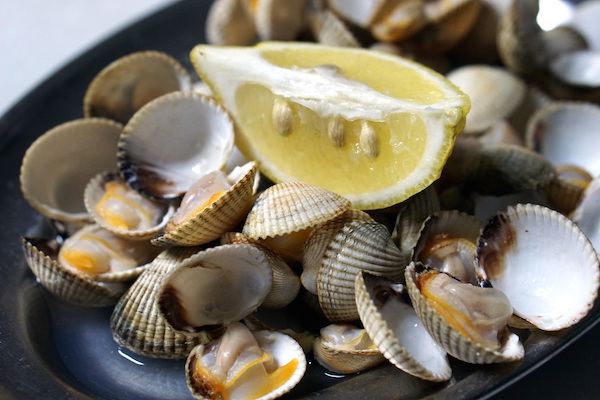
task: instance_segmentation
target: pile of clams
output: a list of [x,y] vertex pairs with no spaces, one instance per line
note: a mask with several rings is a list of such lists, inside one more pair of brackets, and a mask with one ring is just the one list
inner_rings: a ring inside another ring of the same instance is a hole
[[[326,370],[349,375],[389,362],[403,372],[427,381],[450,382],[454,364],[518,363],[527,352],[522,339],[531,330],[554,331],[567,329],[582,320],[595,304],[599,288],[600,205],[600,80],[589,69],[598,64],[600,33],[587,15],[600,7],[575,8],[573,23],[545,30],[537,23],[538,1],[457,0],[453,1],[295,1],[291,9],[274,1],[215,0],[206,21],[208,41],[215,44],[249,45],[261,40],[309,40],[342,46],[362,46],[413,58],[445,74],[471,97],[472,111],[440,178],[431,186],[396,206],[367,212],[354,208],[349,199],[306,182],[268,183],[256,162],[244,159],[235,146],[235,127],[228,113],[181,63],[163,52],[141,51],[114,61],[93,78],[84,96],[82,118],[64,123],[42,134],[25,152],[20,178],[24,199],[57,228],[52,237],[22,237],[27,263],[41,285],[62,301],[81,307],[114,307],[109,323],[116,344],[143,356],[186,359],[185,374],[191,396],[201,399],[272,399],[289,392],[303,377],[312,357]],[[294,321],[294,326],[278,326],[264,317],[265,311]],[[54,169],[46,168],[51,159],[61,159]]]

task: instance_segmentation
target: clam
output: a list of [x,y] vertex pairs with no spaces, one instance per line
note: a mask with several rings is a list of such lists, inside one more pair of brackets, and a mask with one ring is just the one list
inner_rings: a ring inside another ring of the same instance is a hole
[[472,106],[466,121],[464,132],[474,134],[483,132],[502,120],[508,118],[519,106],[526,94],[526,84],[522,79],[506,68],[479,64],[475,65],[471,64],[459,67],[449,72],[446,77],[455,84],[470,97]]
[[441,211],[430,216],[423,224],[419,238],[414,248],[412,260],[423,264],[435,269],[445,272],[462,281],[477,284],[477,277],[475,269],[476,243],[483,225],[479,220],[471,215],[452,210],[453,211]]
[[158,290],[157,299],[159,310],[169,324],[175,331],[192,335],[228,325],[242,319],[256,310],[263,302],[271,290],[272,282],[272,274],[267,255],[258,248],[249,244],[232,244],[212,247],[187,258],[170,272]]
[[57,261],[58,249],[58,244],[47,239],[24,237],[21,242],[25,253],[25,259],[29,267],[40,283],[53,295],[65,302],[76,306],[87,307],[104,307],[116,304],[127,289],[127,285],[120,283],[116,284],[99,282],[86,275],[73,273],[65,268]]
[[192,86],[192,79],[190,74],[180,62],[165,53],[157,51],[140,51],[125,56],[114,61],[97,74],[88,86],[84,98],[84,105],[83,109],[85,117],[105,117],[124,124],[146,103],[169,92],[191,90]]
[[350,208],[350,201],[340,195],[314,185],[302,182],[284,182],[272,186],[260,193],[249,213],[242,229],[242,233],[251,240],[256,240],[280,254],[287,262],[300,261],[302,257],[302,246],[313,228],[318,225],[334,218]]
[[359,328],[350,324],[330,324],[320,329],[320,336],[314,340],[313,351],[316,359],[319,364],[330,371],[342,374],[347,374],[359,372],[373,367],[385,361],[385,357],[380,352],[369,336],[364,328]]
[[306,21],[305,15],[308,7],[308,0],[296,0],[292,2],[285,0],[258,0],[250,2],[253,13],[256,29],[260,40],[294,40],[300,33]]
[[187,258],[201,250],[195,247],[180,247],[166,249],[154,259],[116,304],[110,318],[110,325],[114,339],[117,344],[138,354],[158,358],[185,358],[195,346],[201,343],[207,343],[214,338],[220,336],[223,332],[221,326],[206,330],[193,336],[188,335],[174,331],[160,314],[157,303],[157,294],[168,274]]
[[239,244],[241,243],[253,245],[260,249],[267,257],[272,273],[272,282],[271,289],[261,305],[262,307],[278,309],[286,306],[295,300],[300,290],[300,277],[294,273],[290,267],[279,254],[260,244],[247,238],[242,234],[238,232],[228,232],[220,237],[220,244]]
[[20,174],[21,189],[25,198],[33,208],[48,218],[82,225],[94,221],[86,210],[83,198],[84,189],[90,180],[99,173],[115,168],[117,161],[117,145],[122,128],[121,124],[102,118],[86,118],[63,123],[44,133],[30,145],[23,158]]
[[392,234],[392,239],[400,249],[406,260],[409,260],[419,237],[423,222],[431,215],[440,210],[440,203],[436,192],[433,186],[429,187],[411,197],[400,204],[394,228]]
[[153,240],[154,244],[167,245],[194,246],[207,243],[217,239],[223,234],[231,230],[244,219],[254,203],[255,183],[258,179],[257,162],[251,162],[234,170],[228,175],[219,170],[209,172],[193,184],[184,196],[179,208],[166,225],[164,232]]
[[509,331],[507,325],[512,315],[511,303],[503,292],[494,288],[476,286],[469,283],[464,283],[443,272],[425,267],[421,264],[412,263],[406,268],[405,278],[411,300],[415,310],[427,330],[439,345],[449,354],[467,363],[482,364],[516,361],[524,357],[524,349],[517,335]]
[[564,53],[552,60],[549,64],[549,68],[548,78],[541,83],[544,89],[556,98],[569,100],[582,101],[587,101],[596,103],[600,102],[600,73],[598,72],[600,68],[600,50],[594,50],[585,49]]
[[[375,221],[345,215],[324,224],[315,229],[307,241],[304,251],[304,263],[316,263],[313,268],[317,271],[316,286],[319,303],[324,314],[332,322],[351,322],[359,319],[355,298],[354,280],[357,273],[361,271],[367,271],[377,275],[386,276],[396,280],[401,278],[405,260],[398,248],[391,239],[391,235],[386,227]],[[308,279],[302,279],[306,283]]]
[[310,28],[317,42],[327,45],[351,47],[362,47],[354,34],[343,20],[330,10],[324,9],[312,14],[310,20]]
[[179,91],[164,95],[150,102],[140,109],[129,121],[123,130],[119,141],[118,164],[124,179],[135,189],[152,197],[168,200],[179,199],[201,177],[213,170],[220,170],[225,166],[233,148],[234,126],[229,114],[211,98],[196,92],[183,92]]
[[299,344],[287,335],[278,332],[264,331],[251,332],[243,323],[235,322],[228,326],[222,337],[208,344],[200,345],[193,349],[187,359],[185,367],[187,384],[193,397],[199,399],[274,399],[290,391],[302,378],[306,370],[307,362],[303,351]]
[[106,172],[97,175],[87,185],[84,192],[84,202],[87,210],[98,225],[116,235],[126,238],[141,240],[147,240],[157,235],[171,217],[175,208],[167,203],[151,199],[134,190],[115,172]]
[[597,22],[600,20],[600,1],[595,0],[588,1],[577,3],[573,10],[573,13],[570,19],[567,23],[583,35],[590,48],[598,50],[600,49],[600,29]]
[[130,280],[139,276],[143,269],[162,251],[148,241],[132,240],[118,236],[96,224],[92,224],[84,227],[63,241],[58,253],[58,261],[62,267],[78,275],[86,275],[97,281],[114,282]]
[[[562,211],[567,213],[572,211],[588,181],[594,176],[600,175],[600,168],[597,140],[594,129],[600,124],[600,107],[592,103],[557,101],[540,108],[530,119],[528,124],[525,138],[527,147],[541,154],[557,169],[558,175],[547,189],[546,193],[553,204]],[[576,172],[575,174],[562,172]]]
[[600,208],[599,210],[600,202],[597,197],[600,195],[600,177],[597,177],[592,180],[583,193],[578,204],[573,213],[572,220],[576,223],[589,239],[598,254],[600,247]]
[[516,315],[543,330],[559,330],[571,326],[581,320],[593,306],[599,289],[600,274],[598,257],[591,243],[577,225],[560,213],[542,206],[529,204],[519,204],[492,218],[484,228],[478,242],[477,256],[480,273],[495,288],[499,289],[508,297]]
[[254,43],[258,40],[256,28],[254,21],[249,8],[246,4],[246,0],[216,0],[210,6],[205,23],[205,32],[208,43],[216,45],[250,45]]
[[446,353],[427,331],[411,305],[404,286],[391,280],[364,272],[356,275],[356,300],[361,320],[366,330],[383,355],[396,367],[414,376],[431,381],[445,381],[450,379],[452,371]]

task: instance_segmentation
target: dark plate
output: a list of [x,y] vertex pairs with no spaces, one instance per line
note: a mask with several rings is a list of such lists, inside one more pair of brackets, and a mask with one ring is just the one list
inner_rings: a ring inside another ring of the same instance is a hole
[[[0,166],[2,181],[0,198],[0,399],[78,399],[189,398],[183,381],[182,362],[146,359],[119,349],[112,340],[108,326],[109,309],[89,310],[67,306],[55,300],[37,283],[25,264],[19,238],[44,221],[28,205],[21,195],[18,179],[21,160],[26,149],[36,137],[59,123],[82,117],[82,99],[86,87],[96,73],[113,60],[134,51],[152,49],[164,51],[178,58],[191,69],[188,56],[193,45],[204,41],[203,24],[210,1],[188,0],[173,5],[123,31],[90,50],[52,76],[13,107],[0,121]],[[308,397],[328,399],[369,398],[483,398],[595,398],[600,391],[600,380],[595,377],[600,368],[600,347],[597,343],[600,333],[600,311],[596,308],[582,322],[567,331],[551,334],[537,332],[525,337],[526,357],[522,362],[508,365],[472,366],[453,360],[454,378],[447,384],[431,384],[409,376],[388,364],[366,373],[342,378],[328,375],[313,364],[304,380],[287,398]]]

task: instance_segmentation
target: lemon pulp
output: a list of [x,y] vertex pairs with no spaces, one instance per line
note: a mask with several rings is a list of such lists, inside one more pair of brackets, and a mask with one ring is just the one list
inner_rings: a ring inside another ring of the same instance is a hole
[[455,137],[462,129],[470,106],[468,97],[445,78],[421,65],[398,57],[363,49],[339,48],[315,44],[286,42],[267,42],[254,47],[227,47],[200,45],[192,51],[192,61],[201,78],[211,87],[215,96],[230,112],[237,125],[236,144],[246,157],[258,161],[261,171],[275,182],[295,180],[308,182],[336,192],[351,200],[355,208],[368,209],[381,208],[400,202],[428,186],[438,177],[453,146]]

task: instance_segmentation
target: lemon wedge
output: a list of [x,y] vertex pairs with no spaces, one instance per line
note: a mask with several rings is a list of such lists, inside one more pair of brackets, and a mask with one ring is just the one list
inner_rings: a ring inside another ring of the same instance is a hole
[[397,56],[366,49],[334,47],[311,43],[291,42],[264,42],[254,47],[237,47],[198,45],[191,51],[191,60],[198,74],[232,116],[236,124],[236,145],[247,158],[258,161],[260,170],[273,182],[302,181],[323,187],[348,198],[355,208],[367,210],[387,207],[402,201],[425,188],[438,178],[458,134],[462,131],[470,105],[469,98],[446,78],[422,65]]

